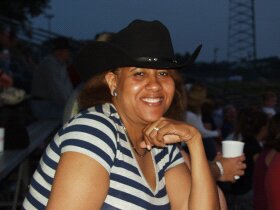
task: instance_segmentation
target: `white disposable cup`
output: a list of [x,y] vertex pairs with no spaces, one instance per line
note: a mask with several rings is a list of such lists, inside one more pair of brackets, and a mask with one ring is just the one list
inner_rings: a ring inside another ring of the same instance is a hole
[[[223,157],[227,158],[231,158],[241,156],[243,153],[245,143],[240,141],[230,140],[224,140],[226,141],[222,141],[222,153]],[[233,177],[236,179],[237,179],[241,178],[238,176]]]
[[0,127],[0,152],[4,151],[4,143],[5,129],[2,127]]

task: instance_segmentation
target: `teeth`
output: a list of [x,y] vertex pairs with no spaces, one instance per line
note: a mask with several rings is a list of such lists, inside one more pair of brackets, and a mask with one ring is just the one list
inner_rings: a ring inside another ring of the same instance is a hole
[[161,99],[163,98],[143,98],[143,101],[150,103],[157,103],[163,100]]

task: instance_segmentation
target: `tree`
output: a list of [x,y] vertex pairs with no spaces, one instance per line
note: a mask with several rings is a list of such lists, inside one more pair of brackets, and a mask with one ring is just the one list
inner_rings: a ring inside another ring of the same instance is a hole
[[30,18],[36,17],[37,16],[43,13],[44,10],[48,8],[50,0],[1,0],[0,3],[0,16],[1,16],[19,21],[23,24],[27,22],[29,22]]

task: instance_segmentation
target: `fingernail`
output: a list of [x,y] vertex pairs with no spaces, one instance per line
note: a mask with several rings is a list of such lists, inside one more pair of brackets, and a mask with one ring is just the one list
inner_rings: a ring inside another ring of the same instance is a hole
[[147,149],[150,150],[151,150],[151,145],[147,145]]

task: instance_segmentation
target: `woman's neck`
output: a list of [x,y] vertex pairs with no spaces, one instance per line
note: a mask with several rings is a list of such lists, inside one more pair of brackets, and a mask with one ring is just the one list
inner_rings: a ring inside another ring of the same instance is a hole
[[124,122],[123,122],[125,129],[126,129],[130,139],[131,139],[132,143],[134,144],[137,149],[138,147],[138,146],[143,139],[144,138],[143,131],[143,130],[145,126],[143,125],[136,125],[132,123]]

